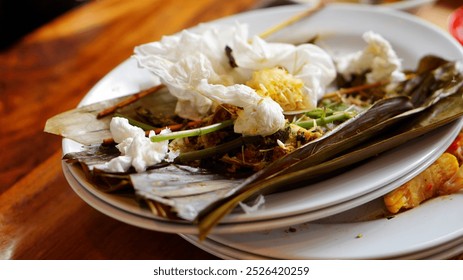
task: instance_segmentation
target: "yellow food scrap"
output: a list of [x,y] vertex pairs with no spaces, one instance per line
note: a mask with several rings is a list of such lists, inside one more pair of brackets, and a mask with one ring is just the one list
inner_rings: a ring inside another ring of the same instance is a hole
[[463,165],[461,165],[459,169],[450,180],[447,181],[439,190],[439,195],[443,195],[455,193],[463,189]]
[[303,81],[295,77],[282,68],[276,67],[275,68],[259,70],[254,72],[251,80],[246,83],[246,85],[254,89],[260,96],[269,97],[279,104],[283,109],[285,111],[292,111],[306,109],[308,105],[307,95],[303,91]]
[[384,202],[389,212],[396,213],[402,209],[409,209],[417,206],[422,202],[426,200],[439,195],[448,194],[445,190],[445,183],[455,176],[459,169],[458,159],[453,155],[449,153],[443,153],[430,167],[408,182],[384,196]]
[[456,138],[448,148],[446,152],[450,153],[457,157],[457,160],[458,158],[460,164],[463,164],[463,129]]

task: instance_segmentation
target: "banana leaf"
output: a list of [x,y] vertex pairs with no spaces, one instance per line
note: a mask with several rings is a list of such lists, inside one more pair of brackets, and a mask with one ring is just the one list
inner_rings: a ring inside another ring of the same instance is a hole
[[[325,137],[307,144],[289,155],[274,162],[266,168],[249,177],[243,184],[247,184],[283,173],[291,172],[303,168],[323,162],[352,147],[394,126],[398,123],[411,118],[430,107],[441,99],[453,94],[463,86],[463,79],[459,73],[457,64],[453,62],[443,63],[439,57],[425,57],[425,61],[434,61],[439,67],[430,71],[424,71],[424,66],[419,66],[419,75],[403,85],[403,95],[381,100],[375,104],[368,110],[345,122]],[[408,85],[415,85],[417,80],[422,81],[426,80],[426,83],[421,83],[412,87]],[[422,63],[429,67],[430,62]]]
[[[407,106],[391,111],[391,115],[382,118],[382,112],[375,118],[375,108],[392,104],[396,105],[397,100],[392,98],[384,100],[353,120],[344,124],[334,133],[317,141],[308,144],[251,176],[231,192],[229,196],[217,201],[202,211],[198,217],[200,239],[204,239],[212,228],[239,203],[257,195],[266,194],[286,189],[290,186],[298,185],[320,179],[329,174],[342,169],[395,147],[451,122],[463,115],[463,79],[456,63],[448,62],[431,71],[424,71],[415,79],[406,83],[414,83],[413,87],[404,84],[404,88],[412,89],[405,91],[412,105],[412,109],[400,111]],[[416,83],[416,79],[426,82],[427,88]],[[418,98],[417,95],[425,95],[427,98]],[[394,117],[393,112],[399,112]]]
[[[112,115],[101,118],[97,117],[100,112],[127,99],[127,96],[116,98],[103,101],[80,107],[61,113],[47,120],[44,131],[64,137],[85,145],[94,145],[101,144],[104,140],[112,137],[109,129],[109,125]],[[176,98],[171,95],[166,89],[162,89],[154,94],[148,95],[131,104],[117,110],[117,112],[125,116],[135,118],[135,109],[142,106],[148,108],[153,112],[168,115],[173,115],[176,103]]]
[[175,165],[170,165],[162,168],[150,170],[148,172],[131,174],[130,178],[136,193],[139,196],[171,207],[178,217],[190,221],[195,220],[199,212],[200,212],[212,203],[226,196],[230,190],[240,184],[243,180],[235,179],[230,179],[204,169],[187,166]]
[[340,152],[353,146],[391,125],[394,123],[391,119],[401,113],[411,110],[413,106],[410,102],[409,98],[404,96],[400,96],[378,101],[369,109],[361,113],[337,127],[336,130],[315,141],[309,143],[285,157],[279,159],[260,171],[249,177],[243,184],[246,184],[267,178],[270,176],[276,176],[281,173],[285,173],[302,163],[305,165],[314,165],[323,162],[332,157]]
[[210,171],[202,168],[198,168],[185,165],[173,164],[160,164],[142,173],[110,173],[101,171],[95,168],[95,166],[102,164],[121,154],[114,146],[95,146],[85,147],[83,151],[67,154],[62,158],[69,164],[80,163],[87,178],[97,185],[100,190],[110,193],[116,193],[126,189],[134,190],[136,195],[153,203],[159,203],[158,207],[169,208],[170,215],[166,213],[166,217],[177,219],[180,218],[189,221],[193,221],[199,213],[212,203],[226,196],[230,190],[242,183],[244,179],[233,179]]
[[100,172],[93,167],[103,164],[120,155],[120,152],[114,146],[92,145],[90,146],[84,146],[82,151],[72,153],[68,153],[64,155],[63,159],[69,164],[79,163],[87,179],[95,184],[102,191],[110,193],[123,190],[130,189],[131,186],[128,174],[118,173],[119,174]]
[[458,84],[462,83],[461,79],[453,79],[461,75],[459,67],[457,66],[455,62],[448,62],[436,56],[427,56],[420,60],[418,68],[416,72],[418,75],[403,85],[404,89],[401,92],[402,95],[409,96],[411,101],[415,107],[419,108],[421,107],[425,108],[445,96],[454,93],[448,88],[458,89]]

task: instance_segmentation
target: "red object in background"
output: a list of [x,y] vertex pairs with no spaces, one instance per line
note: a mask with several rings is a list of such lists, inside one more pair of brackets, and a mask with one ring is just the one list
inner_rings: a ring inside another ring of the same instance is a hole
[[453,37],[455,37],[463,46],[463,6],[462,6],[458,8],[450,15],[449,24],[449,30]]

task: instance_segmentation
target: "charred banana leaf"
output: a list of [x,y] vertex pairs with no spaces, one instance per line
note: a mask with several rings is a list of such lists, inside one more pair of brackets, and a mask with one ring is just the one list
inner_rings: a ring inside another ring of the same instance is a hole
[[[368,110],[345,122],[325,137],[309,143],[287,156],[276,161],[264,169],[248,178],[243,184],[247,184],[283,173],[291,172],[323,162],[375,136],[379,133],[384,133],[389,127],[396,127],[398,123],[416,116],[420,112],[427,109],[440,100],[458,91],[463,85],[463,80],[455,62],[443,63],[439,57],[427,57],[423,60],[429,62],[424,65],[438,65],[439,67],[430,71],[425,71],[420,67],[422,73],[404,85],[403,95],[378,101]],[[426,83],[416,85],[418,81],[426,80]]]
[[143,198],[169,206],[178,217],[192,222],[202,210],[212,203],[226,196],[230,190],[240,184],[243,180],[232,180],[200,168],[176,165],[170,165],[162,168],[156,169],[143,173],[130,174],[130,178],[136,193]]
[[87,179],[93,182],[102,191],[110,193],[132,188],[128,174],[120,173],[109,173],[100,171],[94,168],[97,165],[103,164],[120,155],[120,152],[113,146],[107,146],[94,145],[90,146],[85,146],[82,151],[67,154],[62,158],[69,164],[79,163]]
[[242,183],[243,179],[231,179],[205,169],[175,164],[160,164],[143,173],[111,173],[102,171],[95,167],[109,161],[120,154],[116,147],[96,146],[85,147],[83,151],[67,154],[62,158],[69,164],[79,163],[88,179],[98,186],[101,191],[113,193],[123,190],[132,190],[140,197],[156,205],[157,213],[162,212],[161,217],[168,217],[174,219],[180,218],[192,222],[202,210],[212,203],[226,196],[230,190]]
[[[438,63],[439,67],[431,71],[424,71],[411,81],[404,84],[404,93],[409,96],[412,101],[403,103],[399,109],[388,107],[389,103],[395,105],[400,104],[395,98],[384,100],[353,120],[345,123],[335,132],[315,142],[310,143],[296,151],[277,161],[261,171],[251,176],[242,184],[233,190],[229,196],[214,203],[204,210],[198,217],[200,239],[204,239],[212,228],[240,202],[257,195],[270,193],[282,190],[294,185],[312,181],[388,150],[451,122],[457,119],[463,115],[463,79],[456,63]],[[375,106],[384,106],[390,110],[390,114],[380,111],[385,116],[380,115],[375,119]],[[420,86],[415,79],[426,80],[427,88]],[[422,93],[427,98],[419,98]],[[410,103],[416,105],[409,108]],[[414,83],[413,87],[406,84]]]
[[394,116],[412,109],[413,107],[408,97],[400,96],[382,100],[376,103],[369,109],[338,126],[335,131],[320,139],[309,143],[290,154],[274,162],[267,167],[249,177],[243,184],[247,184],[273,176],[276,176],[281,173],[287,173],[299,168],[302,163],[305,166],[313,165],[321,163],[333,157],[343,151],[350,148],[367,139],[373,135],[393,124],[394,122],[390,121]]

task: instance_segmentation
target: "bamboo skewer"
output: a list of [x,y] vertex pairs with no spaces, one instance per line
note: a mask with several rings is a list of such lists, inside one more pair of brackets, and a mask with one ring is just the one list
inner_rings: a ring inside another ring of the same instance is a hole
[[[341,95],[347,95],[359,92],[365,90],[383,86],[391,82],[388,78],[384,80],[368,84],[365,84],[351,87],[347,88],[341,88],[337,90],[330,92],[326,93],[323,98],[332,98]],[[405,80],[409,80],[416,76],[415,74],[407,74],[405,78]]]
[[99,119],[104,117],[113,113],[118,109],[133,103],[141,98],[150,94],[156,92],[164,87],[165,86],[161,84],[141,91],[137,93],[132,95],[126,99],[98,113],[97,118]]
[[276,25],[268,29],[260,34],[259,37],[263,39],[268,37],[273,34],[289,26],[318,11],[322,9],[325,5],[322,1],[318,1],[318,3],[313,6],[310,7],[306,10],[293,16],[287,20]]
[[355,93],[360,91],[378,87],[385,85],[389,81],[379,81],[381,82],[377,82],[369,84],[365,84],[357,86],[346,88],[341,88],[332,92],[327,93],[322,97],[327,98],[331,98],[339,95],[340,94],[346,95]]

